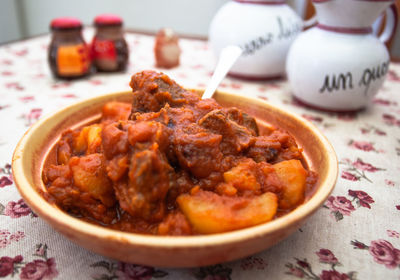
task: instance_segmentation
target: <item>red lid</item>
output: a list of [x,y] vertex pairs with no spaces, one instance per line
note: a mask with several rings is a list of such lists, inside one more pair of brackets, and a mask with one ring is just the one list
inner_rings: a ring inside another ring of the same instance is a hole
[[119,16],[111,14],[104,14],[96,16],[96,17],[94,21],[95,25],[101,26],[108,25],[122,25],[122,20]]
[[81,28],[82,26],[82,24],[80,20],[76,18],[70,17],[59,17],[61,18],[56,18],[52,20],[50,25],[52,29],[64,29]]

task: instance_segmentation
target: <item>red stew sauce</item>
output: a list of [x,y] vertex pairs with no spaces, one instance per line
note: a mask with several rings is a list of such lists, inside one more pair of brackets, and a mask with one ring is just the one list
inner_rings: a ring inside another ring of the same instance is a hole
[[193,92],[184,89],[164,74],[152,71],[143,71],[132,76],[130,84],[133,91],[133,104],[111,102],[104,105],[100,122],[75,130],[68,130],[63,133],[56,147],[56,162],[47,166],[43,172],[43,179],[47,187],[48,197],[64,210],[80,219],[106,227],[122,231],[158,235],[193,235],[225,232],[248,227],[267,222],[289,212],[305,201],[305,194],[312,189],[318,176],[304,166],[302,152],[292,136],[278,128],[260,135],[255,119],[237,108],[223,108],[213,99],[201,99]]

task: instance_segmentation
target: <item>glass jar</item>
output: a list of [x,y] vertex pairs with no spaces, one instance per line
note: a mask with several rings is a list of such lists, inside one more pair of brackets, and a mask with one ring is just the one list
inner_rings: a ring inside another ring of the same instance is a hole
[[82,35],[82,25],[79,19],[74,18],[64,17],[52,20],[50,27],[52,31],[52,37],[48,52],[48,60],[51,71],[55,77],[68,79],[79,78],[87,75],[90,71],[90,64],[91,66],[89,48],[85,42]]
[[123,22],[121,18],[115,15],[104,14],[106,15],[100,15],[95,18],[94,23],[96,28],[96,32],[91,45],[91,50],[93,62],[98,71],[107,72],[123,71],[126,70],[129,58],[129,52],[127,44],[124,38],[123,26]]

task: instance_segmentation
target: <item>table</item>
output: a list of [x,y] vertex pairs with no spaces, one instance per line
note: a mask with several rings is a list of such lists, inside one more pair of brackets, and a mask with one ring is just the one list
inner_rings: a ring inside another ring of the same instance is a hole
[[[129,89],[130,74],[146,69],[154,69],[153,45],[154,37],[147,35],[131,33],[125,35],[131,51],[128,72],[121,74],[97,74],[85,79],[71,82],[57,81],[51,77],[46,60],[49,35],[0,46],[0,117],[2,130],[0,140],[0,278],[13,279],[145,279],[157,278],[170,279],[336,279],[400,279],[400,64],[391,64],[387,80],[369,108],[361,112],[350,114],[325,113],[306,108],[295,102],[290,93],[290,88],[286,81],[248,82],[226,78],[219,89],[266,100],[278,106],[301,115],[318,126],[335,147],[340,164],[339,178],[335,189],[322,208],[314,214],[301,229],[282,242],[266,251],[237,261],[202,268],[180,269],[157,268],[123,263],[100,256],[79,247],[55,231],[31,211],[21,198],[14,186],[10,166],[13,150],[25,131],[39,118],[74,102],[100,94]],[[204,87],[209,79],[215,63],[206,41],[190,39],[180,39],[180,45],[182,49],[181,66],[164,72],[186,87]],[[86,39],[92,38],[93,30],[85,30]]]

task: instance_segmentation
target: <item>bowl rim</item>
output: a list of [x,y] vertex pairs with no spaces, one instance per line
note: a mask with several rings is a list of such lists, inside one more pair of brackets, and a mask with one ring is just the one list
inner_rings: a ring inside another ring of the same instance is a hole
[[327,162],[329,166],[329,171],[324,181],[323,187],[319,187],[306,202],[287,214],[272,221],[247,228],[221,233],[204,235],[184,236],[157,236],[125,232],[103,227],[80,220],[55,207],[42,196],[33,185],[30,184],[24,172],[23,163],[24,151],[34,132],[50,119],[64,112],[71,110],[74,106],[82,105],[88,102],[121,96],[130,91],[120,91],[94,96],[96,97],[87,98],[48,114],[40,119],[28,129],[19,141],[14,151],[12,159],[12,173],[20,175],[14,177],[14,182],[18,190],[25,202],[47,222],[48,219],[54,220],[54,215],[58,215],[57,223],[61,226],[70,227],[74,232],[79,232],[87,236],[91,236],[102,239],[111,237],[116,240],[122,240],[132,245],[159,248],[202,248],[210,246],[217,246],[223,244],[240,242],[245,240],[267,235],[286,227],[294,223],[299,222],[317,210],[328,197],[334,188],[338,177],[338,162],[336,154],[331,144],[318,128],[306,119],[300,116],[262,100],[257,98],[234,94],[221,91],[216,92],[217,95],[234,95],[238,98],[244,100],[254,103],[258,103],[262,106],[277,111],[297,120],[304,124],[308,129],[312,130],[327,150],[329,155]]

